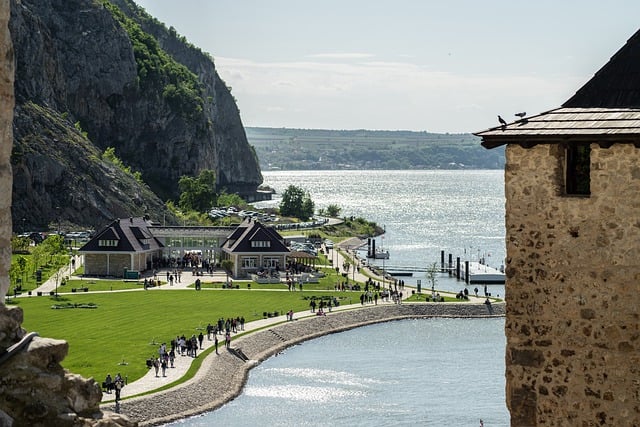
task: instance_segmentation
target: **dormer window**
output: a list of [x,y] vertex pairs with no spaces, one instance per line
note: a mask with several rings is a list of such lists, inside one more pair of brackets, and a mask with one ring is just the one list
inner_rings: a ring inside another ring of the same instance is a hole
[[103,247],[117,247],[119,241],[117,240],[99,240],[98,242],[98,246]]
[[565,149],[565,191],[566,195],[590,196],[590,155],[591,149],[588,144],[582,144],[576,145],[570,144]]

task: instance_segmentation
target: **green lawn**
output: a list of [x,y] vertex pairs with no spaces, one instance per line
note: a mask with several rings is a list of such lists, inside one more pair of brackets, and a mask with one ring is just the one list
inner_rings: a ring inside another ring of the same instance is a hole
[[[27,254],[12,254],[11,257],[12,266],[19,257],[23,258],[27,261],[27,265],[23,274],[16,274],[15,278],[12,281],[9,293],[12,293],[15,286],[20,285],[23,293],[36,288],[47,280],[59,270],[50,263],[44,263],[37,268],[41,270],[41,282],[37,283],[36,279],[35,266],[32,266],[31,255]],[[64,260],[65,265],[68,264],[69,259],[66,255],[63,260]],[[58,279],[63,280],[62,275]]]
[[[190,336],[220,318],[243,316],[247,322],[263,318],[263,312],[285,312],[291,309],[297,312],[309,310],[309,297],[328,295],[335,296],[344,304],[358,301],[360,293],[356,292],[337,292],[307,291],[301,292],[246,290],[184,290],[99,293],[78,293],[61,296],[56,300],[50,296],[21,298],[11,301],[24,309],[24,328],[29,331],[36,331],[41,336],[66,340],[71,348],[62,365],[71,371],[100,381],[109,373],[121,372],[131,382],[148,372],[144,360],[157,353],[157,346],[149,343],[169,342],[173,336],[184,334]],[[52,304],[97,304],[96,309],[82,308],[52,309]],[[129,365],[118,365],[124,360]]]

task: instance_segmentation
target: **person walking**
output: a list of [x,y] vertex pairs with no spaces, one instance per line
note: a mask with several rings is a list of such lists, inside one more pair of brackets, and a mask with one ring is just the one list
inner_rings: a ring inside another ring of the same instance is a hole
[[161,362],[162,376],[165,377],[166,377],[167,362],[166,358],[163,357]]
[[116,380],[114,384],[115,396],[115,400],[118,404],[121,399],[121,390],[123,386],[124,385],[122,380],[120,379],[121,380]]

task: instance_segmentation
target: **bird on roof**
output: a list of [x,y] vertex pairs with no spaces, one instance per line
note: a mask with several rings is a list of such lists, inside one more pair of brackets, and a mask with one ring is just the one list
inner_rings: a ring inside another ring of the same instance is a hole
[[522,117],[526,116],[526,112],[518,112],[520,113],[515,113],[515,117],[516,116],[520,118],[524,118]]
[[507,124],[505,120],[499,115],[498,116],[498,120],[502,126],[507,126]]

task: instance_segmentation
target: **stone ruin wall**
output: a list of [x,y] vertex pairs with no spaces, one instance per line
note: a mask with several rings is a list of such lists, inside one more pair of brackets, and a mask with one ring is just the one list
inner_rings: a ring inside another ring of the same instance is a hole
[[558,145],[538,145],[530,149],[510,144],[506,151],[507,165],[505,173],[507,246],[506,393],[513,426],[553,426],[640,425],[640,337],[638,309],[640,305],[640,215],[640,150],[629,144],[615,144],[607,150],[591,144],[591,197],[563,197],[563,151]]
[[8,28],[9,14],[10,16],[9,0],[0,0],[0,304],[4,303],[5,296],[9,288],[9,276],[8,272],[11,261],[11,247],[10,242],[12,230],[11,206],[12,196],[12,174],[10,158],[13,142],[12,124],[13,120],[14,96],[14,72],[13,49]]

